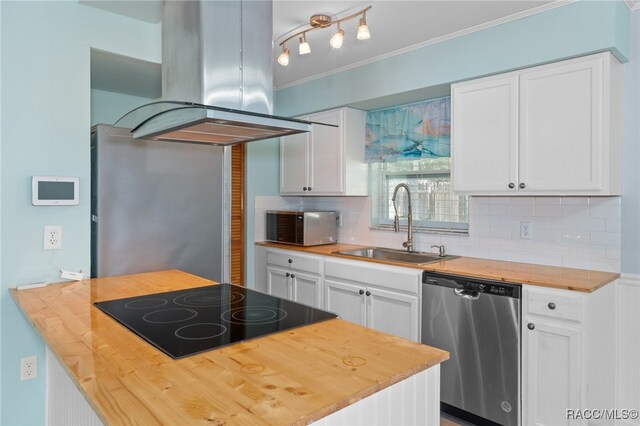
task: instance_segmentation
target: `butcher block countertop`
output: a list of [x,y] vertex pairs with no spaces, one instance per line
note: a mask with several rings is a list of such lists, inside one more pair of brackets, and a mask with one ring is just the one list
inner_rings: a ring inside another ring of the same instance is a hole
[[93,306],[94,302],[211,285],[211,281],[176,270],[166,271],[57,284],[29,290],[11,290],[11,294],[28,319],[34,326],[103,422],[107,424],[167,424],[176,425],[199,424],[305,424],[319,419],[359,400],[448,359],[447,352],[336,319],[329,320],[261,337],[177,360],[172,359]]
[[333,253],[339,251],[362,248],[367,246],[347,244],[343,243],[328,245],[303,247],[269,242],[258,242],[257,245],[322,255],[333,256],[358,260],[420,269],[427,271],[445,273],[539,286],[590,293],[618,278],[620,274],[607,272],[570,268],[549,266],[466,257],[460,257],[449,260],[419,265],[400,262],[361,258]]

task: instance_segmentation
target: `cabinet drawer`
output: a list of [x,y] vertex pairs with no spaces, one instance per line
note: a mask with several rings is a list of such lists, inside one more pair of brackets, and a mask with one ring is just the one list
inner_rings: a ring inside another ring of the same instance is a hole
[[528,287],[527,292],[527,310],[529,314],[544,316],[558,319],[582,322],[583,318],[583,311],[582,296],[578,294],[572,294],[568,291],[559,290],[555,291],[537,288]]
[[321,257],[311,255],[299,254],[293,251],[282,251],[275,249],[268,249],[267,262],[270,265],[275,265],[285,267],[316,274],[321,274]]
[[418,294],[420,286],[420,272],[413,269],[375,264],[370,262],[327,259],[325,262],[325,276],[329,276],[360,283],[365,283],[368,287],[370,285],[398,290],[409,293]]

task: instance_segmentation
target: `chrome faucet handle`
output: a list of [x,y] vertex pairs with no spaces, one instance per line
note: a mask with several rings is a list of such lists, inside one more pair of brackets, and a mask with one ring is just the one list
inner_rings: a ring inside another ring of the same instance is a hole
[[439,257],[444,257],[446,256],[445,251],[445,246],[443,245],[432,245],[431,248],[438,248],[439,250]]

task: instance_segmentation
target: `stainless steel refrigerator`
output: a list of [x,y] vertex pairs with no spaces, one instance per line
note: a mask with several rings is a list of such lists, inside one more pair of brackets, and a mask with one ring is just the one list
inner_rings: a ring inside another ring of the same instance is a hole
[[223,280],[225,264],[224,223],[224,147],[133,139],[128,130],[98,124],[91,131],[92,180],[91,185],[92,277],[100,277],[170,269],[178,269],[217,281]]

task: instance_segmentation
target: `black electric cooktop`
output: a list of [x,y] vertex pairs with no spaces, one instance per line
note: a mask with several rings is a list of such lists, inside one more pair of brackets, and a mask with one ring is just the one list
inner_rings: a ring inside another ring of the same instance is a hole
[[294,302],[230,284],[215,285],[148,295],[94,303],[97,307],[146,341],[173,358],[181,358],[253,338],[337,317],[337,315]]

